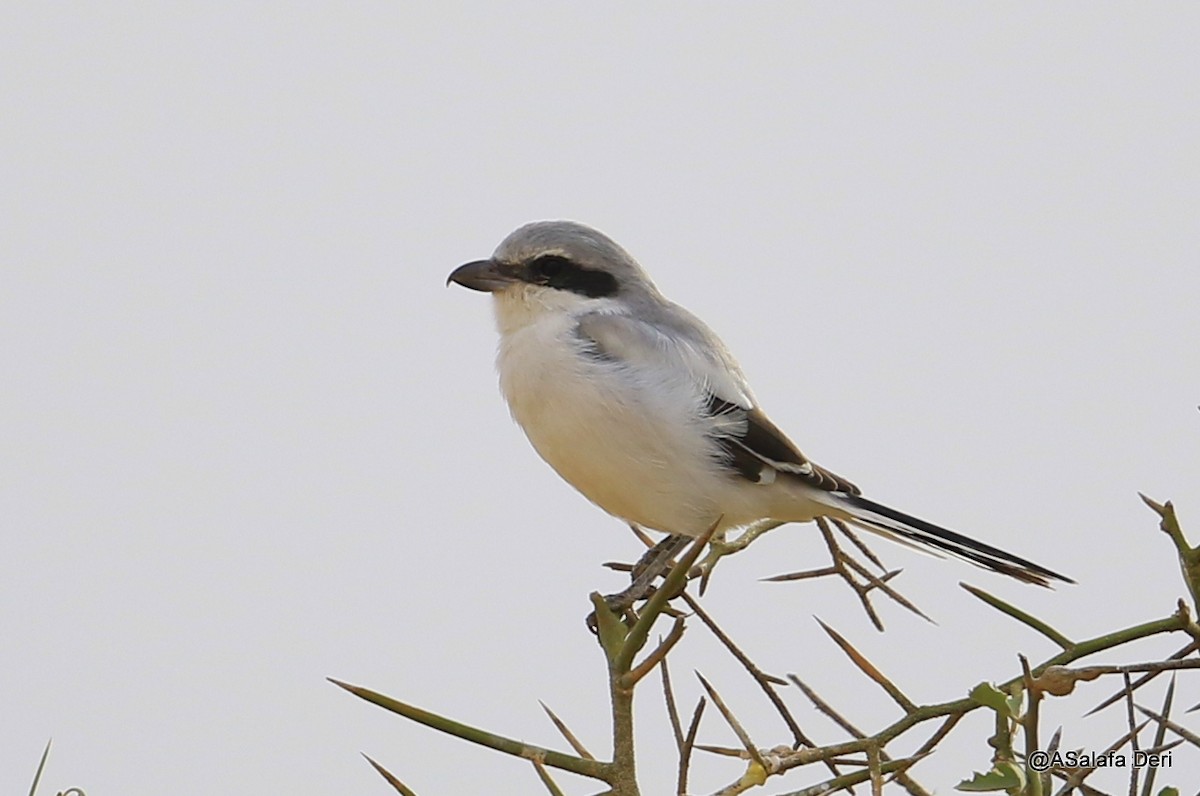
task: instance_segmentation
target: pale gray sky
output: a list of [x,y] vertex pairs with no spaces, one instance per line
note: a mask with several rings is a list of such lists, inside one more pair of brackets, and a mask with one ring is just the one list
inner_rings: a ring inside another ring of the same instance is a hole
[[[829,584],[761,584],[757,578],[825,562],[812,527],[786,527],[719,571],[705,603],[768,671],[799,673],[866,729],[884,725],[896,711],[847,667],[811,616],[835,625],[918,700],[957,699],[979,680],[1013,675],[1018,651],[1041,660],[1052,646],[961,592],[962,578],[1016,601],[1079,638],[1167,614],[1183,591],[1169,549],[1135,491],[1176,500],[1192,537],[1200,541],[1200,147],[1200,9],[1194,4],[600,4],[377,4],[316,8],[285,4],[20,4],[0,13],[0,523],[0,791],[24,792],[47,736],[56,740],[43,789],[110,793],[387,793],[357,752],[372,754],[423,794],[539,791],[529,766],[401,721],[324,683],[332,675],[509,735],[561,747],[536,702],[544,699],[597,751],[608,751],[602,657],[583,625],[587,592],[621,585],[598,564],[637,555],[629,532],[560,483],[510,422],[495,385],[490,309],[485,297],[442,285],[453,266],[487,255],[508,230],[530,219],[567,217],[601,227],[641,259],[667,294],[705,318],[736,351],[766,408],[809,454],[881,499],[1073,574],[1081,585],[1047,592],[879,542],[905,590],[940,622],[934,627],[887,607],[888,634],[873,631],[847,589]],[[696,625],[675,655],[680,699],[691,708],[701,668],[768,746],[788,739],[753,687]],[[987,762],[981,716],[959,731],[961,743],[913,772],[941,792]],[[1119,735],[1121,716],[1079,719],[1112,685],[1093,684],[1056,714],[1077,746]],[[675,760],[642,752],[647,792],[668,792]],[[638,708],[646,741],[665,738],[656,685]],[[704,762],[692,781],[704,793],[738,776],[726,762]],[[839,737],[796,693],[787,697],[817,739]],[[1172,638],[1121,658],[1146,661],[1183,645]],[[1180,705],[1200,702],[1200,685],[1182,677]],[[732,744],[713,716],[703,741]],[[564,778],[571,793],[593,793],[594,785]]]

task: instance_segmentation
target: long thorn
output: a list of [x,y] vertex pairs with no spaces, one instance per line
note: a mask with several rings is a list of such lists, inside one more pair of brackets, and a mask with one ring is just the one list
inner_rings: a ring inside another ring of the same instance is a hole
[[1195,746],[1200,747],[1200,736],[1179,725],[1163,716],[1155,712],[1141,706],[1137,704],[1136,709],[1153,720],[1163,725],[1190,743]]
[[526,758],[540,754],[548,765],[588,777],[608,781],[612,774],[612,764],[577,757],[521,742],[443,717],[437,714],[415,707],[362,687],[327,678],[330,682],[363,699],[387,710],[424,725],[482,746],[488,747],[507,754]]
[[563,737],[574,750],[583,758],[591,760],[595,760],[595,758],[584,746],[562,720],[558,717],[554,711],[539,699],[539,704]]
[[683,617],[677,617],[667,636],[647,657],[643,662],[621,676],[621,685],[625,688],[632,688],[661,662],[682,637],[685,629],[685,621]]
[[682,750],[684,738],[670,677],[667,658],[664,657],[660,662],[661,675],[664,694],[664,699],[676,744],[677,750]]
[[415,792],[409,788],[379,763],[364,753],[361,753],[370,765],[392,786],[395,791],[403,796],[416,796]]
[[[1166,660],[1181,660],[1200,648],[1200,643],[1193,641],[1186,646],[1169,656]],[[1118,691],[1083,715],[1088,716],[1098,712],[1120,700],[1123,695],[1123,691]],[[1134,682],[1132,688],[1136,690],[1160,674],[1163,670],[1149,671]]]
[[29,792],[29,796],[35,796],[48,756],[53,739],[49,739],[45,747],[38,766]]
[[[1173,700],[1176,682],[1176,675],[1172,673],[1164,698],[1161,714],[1165,719],[1169,719]],[[1156,775],[1157,767],[1151,767],[1143,784],[1142,796],[1151,796]],[[1161,722],[1156,729],[1153,745],[1157,748],[1163,745],[1167,728]]]
[[789,674],[788,678],[807,696],[817,710],[824,714],[855,738],[860,739],[865,738],[866,734],[844,717],[822,698],[809,686],[798,678],[795,674]]
[[917,706],[896,686],[885,676],[864,656],[860,653],[842,636],[817,617],[818,623],[860,670],[879,685],[906,713],[912,713],[917,710]]
[[677,796],[685,796],[687,789],[687,784],[690,765],[691,753],[695,745],[695,740],[706,705],[706,699],[702,696],[698,701],[690,722],[689,727],[680,751],[680,757],[677,788]]
[[1076,646],[1074,642],[1045,622],[983,590],[964,582],[959,582],[961,587],[982,601],[1031,628],[1058,644],[1064,650],[1068,650]]
[[700,673],[696,671],[696,675],[721,714],[740,740],[749,758],[762,767],[764,772],[769,771],[768,767],[759,750],[752,741],[747,732],[711,685]]
[[554,781],[542,760],[537,757],[532,757],[531,761],[539,778],[549,791],[552,796],[566,796]]

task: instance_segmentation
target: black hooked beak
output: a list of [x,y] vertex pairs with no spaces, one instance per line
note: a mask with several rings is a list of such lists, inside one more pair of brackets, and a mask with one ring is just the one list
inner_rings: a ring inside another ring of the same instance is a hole
[[489,259],[467,263],[457,268],[448,276],[447,285],[454,282],[471,289],[486,292],[496,292],[501,291],[520,280],[511,266]]

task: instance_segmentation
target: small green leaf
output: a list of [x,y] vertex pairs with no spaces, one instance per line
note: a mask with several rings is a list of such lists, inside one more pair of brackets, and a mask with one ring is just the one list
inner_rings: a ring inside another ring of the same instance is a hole
[[1158,794],[1158,796],[1180,796],[1180,792],[1179,789],[1171,786],[1167,786],[1162,789]]
[[1009,711],[1007,703],[1008,695],[998,689],[990,683],[984,682],[977,685],[968,695],[978,703],[1006,716],[1014,715]]
[[968,792],[1008,791],[1023,788],[1025,784],[1024,773],[1020,767],[1010,762],[1003,762],[998,764],[986,774],[975,772],[973,778],[964,781],[955,786],[957,790]]

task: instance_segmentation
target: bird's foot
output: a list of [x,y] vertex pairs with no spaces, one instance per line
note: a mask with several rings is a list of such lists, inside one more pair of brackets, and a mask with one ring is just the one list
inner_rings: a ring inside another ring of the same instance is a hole
[[[633,606],[641,601],[648,599],[656,593],[655,581],[664,576],[675,563],[674,558],[682,552],[694,540],[683,536],[668,536],[647,550],[631,569],[631,583],[625,590],[602,597],[609,610],[632,621],[637,621]],[[595,632],[596,620],[593,612],[587,619],[588,626]]]

